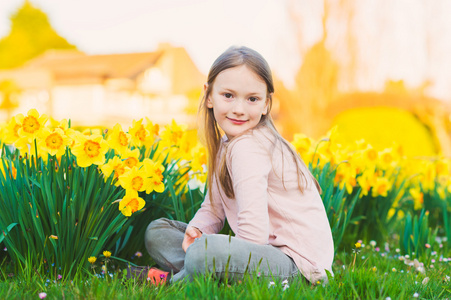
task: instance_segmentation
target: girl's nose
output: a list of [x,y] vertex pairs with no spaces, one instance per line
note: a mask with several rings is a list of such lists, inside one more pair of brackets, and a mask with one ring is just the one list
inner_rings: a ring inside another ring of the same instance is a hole
[[236,99],[233,104],[232,111],[233,113],[238,114],[243,114],[244,112],[244,101],[240,99]]

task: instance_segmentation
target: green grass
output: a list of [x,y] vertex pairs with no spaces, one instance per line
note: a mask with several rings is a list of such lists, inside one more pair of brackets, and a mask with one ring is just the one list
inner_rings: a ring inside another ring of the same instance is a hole
[[[233,283],[216,280],[209,276],[198,276],[191,282],[182,282],[160,287],[156,287],[134,280],[126,280],[121,271],[115,271],[113,277],[94,274],[93,269],[78,273],[76,277],[71,280],[63,278],[59,280],[42,278],[38,273],[26,279],[11,276],[2,267],[0,286],[0,299],[39,299],[38,294],[42,292],[48,293],[46,299],[302,299],[385,299],[389,297],[393,299],[413,299],[416,292],[419,299],[442,299],[451,298],[451,281],[446,281],[451,275],[451,260],[438,254],[430,256],[425,263],[425,272],[421,273],[412,266],[408,265],[396,251],[378,252],[371,247],[367,247],[357,254],[352,251],[339,253],[336,257],[333,268],[335,275],[326,286],[319,285],[314,286],[305,282],[302,278],[291,282],[287,286],[278,280],[271,284],[271,279],[254,276]],[[426,277],[430,278],[427,283],[423,284]],[[96,271],[100,271],[97,266]]]

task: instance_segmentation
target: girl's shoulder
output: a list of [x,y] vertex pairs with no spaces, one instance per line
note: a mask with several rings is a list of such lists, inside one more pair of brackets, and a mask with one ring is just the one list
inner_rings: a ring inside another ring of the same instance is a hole
[[259,126],[259,127],[249,130],[225,143],[227,150],[228,154],[238,149],[243,150],[248,150],[245,152],[258,152],[263,151],[268,152],[269,150],[273,150],[277,142],[277,138],[270,129],[264,126]]
[[270,129],[265,126],[260,126],[255,128],[250,129],[235,137],[229,141],[226,141],[226,145],[228,148],[232,147],[237,144],[246,143],[251,143],[258,142],[263,143],[274,144],[276,138],[274,134],[272,133]]

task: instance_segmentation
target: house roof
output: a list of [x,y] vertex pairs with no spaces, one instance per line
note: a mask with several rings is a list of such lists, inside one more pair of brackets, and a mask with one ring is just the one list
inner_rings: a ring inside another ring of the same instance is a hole
[[127,78],[134,79],[143,70],[153,65],[163,53],[162,51],[139,53],[116,54],[100,55],[89,55],[76,51],[59,51],[49,51],[27,63],[24,69],[44,69],[50,71],[53,75],[55,80],[60,80],[83,77],[88,78]]
[[[121,87],[127,89],[142,89],[141,83],[148,79],[145,72],[151,68],[157,68],[170,83],[168,91],[173,94],[197,94],[192,91],[200,91],[206,77],[198,69],[187,52],[183,47],[174,47],[168,44],[162,44],[153,52],[97,55],[90,55],[74,50],[50,50],[26,63],[23,67],[11,70],[0,71],[0,78],[19,78],[20,84],[23,88],[36,87],[46,88],[57,85],[69,85],[104,84],[108,82],[117,88],[120,82]],[[143,89],[141,92],[150,92]]]

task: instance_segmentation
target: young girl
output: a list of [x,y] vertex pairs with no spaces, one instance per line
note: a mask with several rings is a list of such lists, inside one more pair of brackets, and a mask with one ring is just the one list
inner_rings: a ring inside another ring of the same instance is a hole
[[[148,271],[148,280],[155,284],[163,283],[172,274],[172,282],[201,273],[213,273],[221,279],[228,273],[229,278],[242,278],[245,273],[274,278],[291,279],[300,273],[312,283],[327,279],[326,270],[331,272],[334,250],[331,230],[321,198],[319,185],[301,159],[277,131],[270,115],[274,90],[271,72],[267,63],[259,53],[246,47],[232,47],[219,56],[211,67],[200,108],[205,122],[205,138],[209,156],[208,167],[207,195],[199,210],[189,224],[162,218],[154,221],[146,229],[145,242],[148,252],[162,270],[153,268]],[[223,227],[226,217],[235,237],[217,234]]]

